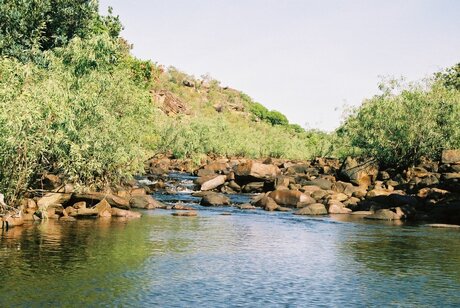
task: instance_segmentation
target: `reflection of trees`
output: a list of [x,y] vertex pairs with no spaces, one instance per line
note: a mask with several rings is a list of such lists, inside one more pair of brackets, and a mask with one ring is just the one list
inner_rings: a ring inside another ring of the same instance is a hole
[[385,275],[410,276],[425,276],[429,279],[435,277],[442,277],[460,283],[460,254],[458,250],[460,246],[460,232],[453,230],[440,230],[424,228],[412,228],[378,227],[371,230],[365,230],[366,234],[354,237],[340,246],[342,253],[353,256],[357,262],[364,265],[369,269]]
[[[90,219],[67,223],[50,220],[41,223],[12,228],[6,233],[0,235],[0,298],[0,306],[22,304],[26,302],[49,304],[75,304],[71,299],[91,305],[105,302],[110,304],[114,298],[122,298],[123,294],[132,291],[142,285],[142,278],[128,275],[140,269],[148,257],[166,252],[186,251],[191,239],[180,240],[175,234],[183,229],[191,231],[200,227],[198,219],[180,220],[168,217],[158,217],[147,216],[139,220],[128,221],[124,219]],[[156,238],[156,232],[167,232],[171,234],[170,238]]]

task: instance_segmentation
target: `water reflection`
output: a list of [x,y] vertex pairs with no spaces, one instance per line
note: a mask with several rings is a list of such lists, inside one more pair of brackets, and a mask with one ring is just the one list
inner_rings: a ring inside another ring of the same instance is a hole
[[460,303],[460,254],[457,249],[460,243],[460,232],[408,226],[390,226],[373,222],[343,221],[342,217],[322,218],[298,217],[288,213],[267,213],[259,211],[249,213],[233,212],[233,216],[220,216],[218,208],[200,211],[200,217],[172,217],[169,211],[154,211],[137,220],[112,219],[102,220],[91,219],[65,223],[50,221],[13,228],[0,236],[0,306],[166,306],[170,307],[209,306],[341,306],[345,304],[357,306],[415,306],[450,306]]

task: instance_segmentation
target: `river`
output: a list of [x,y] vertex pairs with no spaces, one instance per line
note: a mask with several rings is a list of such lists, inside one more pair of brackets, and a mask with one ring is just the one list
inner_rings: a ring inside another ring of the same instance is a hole
[[[345,216],[321,217],[301,217],[279,212],[271,213],[259,210],[243,211],[232,208],[205,208],[193,204],[199,211],[199,217],[173,217],[168,210],[144,211],[142,219],[88,219],[71,222],[46,221],[13,228],[0,234],[0,307],[89,306],[225,307],[230,306],[265,307],[301,307],[312,306],[335,307],[354,306],[441,307],[460,305],[460,230],[434,229],[419,225],[370,222],[359,219],[349,220]],[[174,197],[186,201],[193,201],[189,194],[183,193]],[[171,195],[156,196],[166,201]],[[239,196],[241,203],[248,196]]]

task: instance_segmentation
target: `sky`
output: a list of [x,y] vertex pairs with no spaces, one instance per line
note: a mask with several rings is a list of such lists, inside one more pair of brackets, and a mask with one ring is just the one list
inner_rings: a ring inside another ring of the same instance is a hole
[[241,90],[268,108],[280,111],[286,115],[290,121],[306,127],[332,131],[340,125],[345,107],[360,105],[364,99],[379,93],[377,86],[382,77],[403,77],[411,81],[420,80],[436,71],[460,62],[460,1],[452,0],[264,0],[100,0],[100,9],[103,14],[110,5],[115,15],[119,15],[124,26],[122,36],[134,45],[133,54],[141,59],[148,59],[166,66],[172,66],[197,77],[207,74],[220,81],[222,85]]

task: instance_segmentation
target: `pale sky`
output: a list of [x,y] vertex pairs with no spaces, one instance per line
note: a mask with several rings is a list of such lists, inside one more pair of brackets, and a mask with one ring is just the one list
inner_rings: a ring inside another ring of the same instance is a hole
[[276,109],[285,114],[291,122],[310,128],[333,130],[339,126],[344,105],[359,105],[363,99],[378,93],[377,85],[381,76],[403,76],[410,80],[418,80],[445,67],[460,63],[460,0],[283,0],[100,0],[101,11],[105,13],[108,6],[112,6],[115,14],[119,15],[125,28],[122,35],[134,45],[133,54],[139,58],[152,60],[166,66],[172,66],[197,77],[208,73],[224,85],[241,90],[270,109]]

